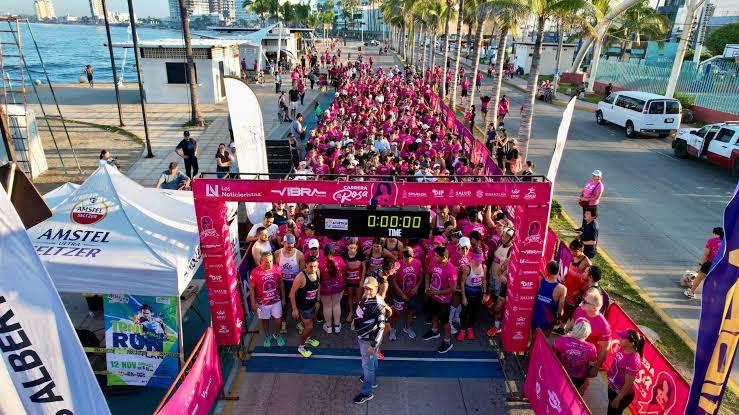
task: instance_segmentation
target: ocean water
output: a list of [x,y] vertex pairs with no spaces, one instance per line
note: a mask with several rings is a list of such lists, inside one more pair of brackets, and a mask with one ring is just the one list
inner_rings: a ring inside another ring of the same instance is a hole
[[[79,77],[84,74],[85,65],[92,65],[96,82],[111,82],[113,78],[111,69],[105,26],[47,24],[30,24],[52,84],[65,83],[77,83]],[[21,42],[24,56],[29,69],[25,74],[25,78],[37,79],[47,84],[40,61],[27,26],[22,23]],[[124,48],[113,48],[119,78],[123,64],[123,81],[132,82],[136,80],[135,61],[132,49],[128,49],[124,60]],[[181,32],[165,29],[137,27],[139,41],[171,38],[181,38]],[[131,41],[131,36],[128,32],[128,27],[115,26],[111,28],[112,43]],[[17,58],[5,57],[4,62],[6,71],[13,78],[18,78]],[[15,47],[3,45],[3,51],[7,54],[16,54]],[[9,33],[1,33],[4,42],[12,41]],[[7,30],[6,23],[2,22],[0,29]]]

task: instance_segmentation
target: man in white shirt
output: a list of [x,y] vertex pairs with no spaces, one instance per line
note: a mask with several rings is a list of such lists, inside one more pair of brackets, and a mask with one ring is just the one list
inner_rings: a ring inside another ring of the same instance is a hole
[[[264,227],[267,231],[268,239],[272,239],[277,234],[278,230],[278,226],[274,224],[274,217],[273,212],[269,211],[265,213],[264,218],[261,224],[257,224],[253,225],[249,232],[247,236],[247,243],[254,242],[258,240],[257,232],[260,227]],[[261,259],[261,257],[257,257],[257,259]]]

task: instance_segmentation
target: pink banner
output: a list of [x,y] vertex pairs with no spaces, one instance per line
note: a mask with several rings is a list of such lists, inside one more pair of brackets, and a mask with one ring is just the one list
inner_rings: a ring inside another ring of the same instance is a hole
[[471,206],[484,205],[549,205],[551,189],[549,182],[457,182],[435,183],[399,182],[383,182],[365,181],[361,182],[305,181],[238,180],[230,179],[205,179],[195,178],[192,185],[195,200],[212,201],[266,202],[293,202],[313,204],[329,204],[383,206],[418,206],[459,204]]
[[[635,380],[634,386],[635,392],[635,398],[629,408],[634,415],[680,415],[684,414],[690,387],[688,383],[656,348],[648,338],[645,337],[645,345],[642,360],[642,368]],[[606,313],[606,317],[614,334],[629,329],[634,330],[645,336],[629,317],[616,303],[610,305]],[[619,350],[620,346],[618,342],[614,340],[611,344],[611,350],[603,366],[607,369],[611,364],[613,353]]]
[[183,414],[194,415],[207,415],[216,400],[223,381],[218,353],[212,328],[208,327],[205,333],[200,350],[187,375],[173,394],[157,415],[179,415]]
[[233,249],[230,239],[229,230],[226,218],[227,209],[224,201],[214,200],[199,200],[195,205],[205,272],[205,277],[216,343],[220,345],[234,346],[240,342],[244,316],[240,297]]
[[532,348],[525,382],[523,390],[530,403],[535,414],[591,414],[590,410],[570,380],[568,375],[551,349],[541,331],[537,330]]
[[548,205],[543,206],[515,206],[512,210],[512,217],[515,227],[514,245],[509,262],[507,283],[508,291],[503,321],[504,330],[501,335],[503,349],[508,352],[526,352],[529,341],[531,321],[537,288],[540,277],[540,267],[544,249],[544,243],[548,222]]
[[566,276],[568,268],[572,262],[573,256],[568,246],[568,244],[561,240],[558,251],[557,260],[560,267],[559,280],[564,282],[564,277]]

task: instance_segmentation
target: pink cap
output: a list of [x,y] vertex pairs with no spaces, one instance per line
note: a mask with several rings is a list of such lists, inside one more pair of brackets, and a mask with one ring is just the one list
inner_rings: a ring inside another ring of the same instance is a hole
[[446,239],[442,236],[436,236],[433,238],[433,242],[436,244],[446,244]]

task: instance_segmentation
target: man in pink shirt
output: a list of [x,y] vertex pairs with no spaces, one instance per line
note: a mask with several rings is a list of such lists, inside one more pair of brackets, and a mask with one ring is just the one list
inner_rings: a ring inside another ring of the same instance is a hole
[[445,353],[452,349],[451,334],[451,328],[449,320],[450,312],[450,306],[453,294],[457,286],[457,271],[448,259],[449,255],[448,250],[444,247],[436,247],[434,250],[434,260],[427,270],[425,284],[425,291],[427,296],[429,296],[428,308],[432,317],[432,327],[423,337],[424,340],[430,340],[440,337],[439,328],[440,323],[443,327],[444,333],[444,338],[442,343],[438,350],[441,353]]
[[[265,334],[264,347],[270,347],[273,339],[277,341],[278,346],[284,346],[285,342],[284,338],[277,333],[280,329],[282,315],[282,311],[286,303],[284,287],[281,275],[281,269],[273,264],[273,256],[271,252],[263,252],[261,255],[260,265],[251,271],[249,285],[250,286],[249,295],[252,309],[258,316],[262,323],[263,331]],[[270,319],[274,321],[274,330],[270,332]]]

